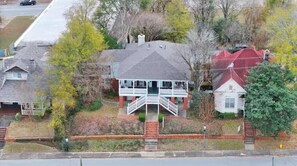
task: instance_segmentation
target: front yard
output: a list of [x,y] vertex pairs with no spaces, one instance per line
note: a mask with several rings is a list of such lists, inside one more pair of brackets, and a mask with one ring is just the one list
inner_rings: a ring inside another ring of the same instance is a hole
[[216,139],[206,139],[205,142],[205,148],[204,145],[203,139],[160,139],[159,142],[159,150],[162,151],[192,151],[211,150],[240,150],[244,149],[244,145],[243,140],[236,140]]
[[50,123],[51,119],[49,118],[50,119],[46,119],[39,122],[33,121],[29,119],[27,119],[20,121],[13,121],[7,129],[7,131],[6,138],[15,139],[53,139],[54,137],[54,131],[53,127],[51,127]]
[[73,123],[71,127],[71,135],[77,136],[82,135],[142,135],[144,132],[144,123],[141,122],[137,119],[121,119],[117,118],[118,110],[119,109],[115,106],[107,105],[103,105],[99,110],[95,111],[84,111],[77,113],[73,120]]
[[[164,128],[160,124],[160,134],[201,134],[203,133],[203,129],[204,123],[199,120],[178,119],[165,119]],[[212,122],[211,123],[206,125],[206,134],[209,135],[215,136],[220,135],[240,135],[242,132],[242,119],[224,120],[217,120],[217,119]],[[239,133],[238,129],[240,129]]]

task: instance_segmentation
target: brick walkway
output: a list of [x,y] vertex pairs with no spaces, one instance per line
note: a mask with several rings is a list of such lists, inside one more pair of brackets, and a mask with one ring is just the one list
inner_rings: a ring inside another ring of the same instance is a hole
[[145,137],[147,139],[157,139],[159,134],[159,122],[146,122]]

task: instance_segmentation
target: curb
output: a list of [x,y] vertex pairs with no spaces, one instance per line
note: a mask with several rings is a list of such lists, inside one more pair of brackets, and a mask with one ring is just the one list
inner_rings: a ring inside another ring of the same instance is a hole
[[258,151],[250,150],[230,150],[226,151],[206,151],[188,152],[184,151],[166,152],[66,152],[44,153],[27,153],[5,154],[0,154],[0,160],[23,159],[67,159],[88,158],[102,158],[100,159],[107,158],[176,158],[199,157],[239,157],[262,156],[297,156],[297,150],[277,150],[273,151],[265,150],[256,150]]

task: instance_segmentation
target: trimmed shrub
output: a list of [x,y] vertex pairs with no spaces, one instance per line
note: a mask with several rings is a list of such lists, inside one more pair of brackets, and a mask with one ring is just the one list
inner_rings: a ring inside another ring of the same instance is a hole
[[160,123],[163,122],[164,114],[159,114],[158,116],[158,120]]
[[101,108],[102,107],[102,103],[101,100],[97,99],[93,102],[92,101],[90,108],[89,106],[89,111],[95,111]]
[[141,122],[145,122],[146,117],[145,113],[139,113],[139,121]]
[[215,118],[218,119],[223,119],[224,118],[223,113],[222,113],[218,111],[217,110],[214,114]]
[[15,118],[16,121],[20,121],[21,119],[21,114],[20,113],[16,113]]
[[227,112],[229,113],[223,113],[224,120],[225,119],[234,119],[236,117],[235,114],[236,113],[231,113]]

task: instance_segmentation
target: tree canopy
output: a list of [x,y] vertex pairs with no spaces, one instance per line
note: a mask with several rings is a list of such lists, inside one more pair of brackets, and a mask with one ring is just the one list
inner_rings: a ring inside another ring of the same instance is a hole
[[291,128],[291,122],[295,120],[297,115],[296,100],[296,91],[292,91],[286,85],[294,81],[294,77],[291,71],[277,64],[268,64],[266,61],[253,68],[249,71],[249,75],[247,79],[248,82],[245,88],[247,92],[246,99],[246,113],[247,117],[250,121],[256,128],[260,129],[263,134],[270,136],[276,136],[281,131],[289,131]]
[[[275,58],[277,62],[287,66],[297,76],[297,35],[296,37],[297,31],[297,17],[296,13],[297,7],[295,6],[291,6],[287,8],[277,8],[274,10],[274,14],[270,15],[267,19],[266,26],[266,28],[269,33],[271,37],[270,41],[270,45],[275,53],[276,54],[276,58]],[[297,85],[294,86],[297,88]]]
[[97,30],[88,18],[83,16],[87,15],[83,11],[82,5],[86,4],[79,4],[76,9],[81,12],[70,12],[71,16],[67,26],[68,30],[63,34],[57,43],[53,46],[52,50],[52,54],[49,60],[52,67],[50,71],[52,79],[50,83],[50,89],[52,97],[52,113],[53,117],[52,124],[55,128],[58,133],[63,134],[64,132],[64,128],[63,123],[65,122],[67,111],[70,108],[74,107],[76,103],[76,99],[77,91],[73,83],[75,73],[79,71],[79,65],[91,59],[94,54],[106,48],[103,35]]
[[182,42],[186,36],[188,31],[192,28],[193,28],[193,22],[191,17],[187,9],[187,8],[181,0],[172,0],[171,2],[167,4],[166,9],[165,17],[168,23],[169,27],[169,31],[167,35],[166,36],[167,40],[169,40],[175,42]]

